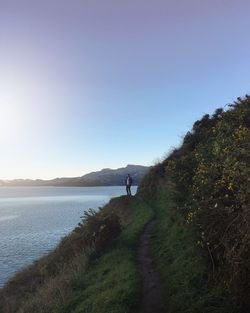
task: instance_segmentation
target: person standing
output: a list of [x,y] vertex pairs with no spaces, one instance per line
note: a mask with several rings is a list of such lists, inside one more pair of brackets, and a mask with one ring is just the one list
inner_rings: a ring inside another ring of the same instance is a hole
[[133,181],[129,173],[126,177],[126,178],[125,182],[127,195],[131,196],[131,186],[133,182]]

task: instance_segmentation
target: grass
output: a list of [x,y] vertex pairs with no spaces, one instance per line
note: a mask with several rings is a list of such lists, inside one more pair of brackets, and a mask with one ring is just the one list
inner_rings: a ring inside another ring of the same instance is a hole
[[234,313],[238,312],[234,300],[229,295],[225,293],[222,287],[214,285],[208,278],[207,271],[208,267],[204,260],[201,252],[197,246],[195,240],[195,234],[192,228],[186,224],[182,215],[177,211],[176,206],[171,198],[171,194],[169,190],[165,189],[161,189],[158,195],[157,206],[158,222],[154,231],[152,239],[152,254],[154,262],[160,274],[166,301],[165,305],[168,313],[184,312],[187,313]]
[[86,270],[85,274],[77,279],[73,294],[66,302],[57,308],[56,313],[81,313],[85,312],[92,313],[121,313],[136,312],[137,307],[140,295],[140,278],[137,271],[135,259],[136,255],[136,250],[139,236],[145,225],[151,218],[153,214],[151,209],[137,199],[129,200],[129,206],[131,206],[131,213],[127,219],[122,232],[112,248],[111,247],[100,256],[96,258]]

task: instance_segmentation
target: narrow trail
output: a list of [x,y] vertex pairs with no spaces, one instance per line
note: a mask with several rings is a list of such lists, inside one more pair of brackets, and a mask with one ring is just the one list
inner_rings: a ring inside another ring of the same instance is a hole
[[150,243],[150,239],[153,228],[156,223],[156,219],[152,219],[147,225],[144,230],[141,236],[137,253],[137,257],[138,267],[143,279],[143,284],[142,297],[140,307],[140,313],[163,313],[162,300],[162,296],[159,277],[158,273],[154,270],[151,257],[149,251]]

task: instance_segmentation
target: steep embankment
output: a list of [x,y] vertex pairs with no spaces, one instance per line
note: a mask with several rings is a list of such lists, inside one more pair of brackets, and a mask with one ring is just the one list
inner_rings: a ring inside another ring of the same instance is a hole
[[152,243],[152,252],[161,276],[168,301],[168,312],[184,312],[197,313],[204,312],[237,313],[250,311],[250,216],[249,211],[250,185],[250,99],[248,95],[244,100],[240,99],[225,112],[220,108],[211,116],[206,115],[194,124],[193,129],[185,136],[182,146],[172,152],[166,160],[154,167],[144,179],[138,191],[141,196],[157,208],[158,220]]
[[136,259],[139,237],[145,226],[149,222],[153,215],[151,208],[137,198],[121,197],[112,200],[97,213],[91,211],[86,214],[82,222],[73,232],[63,239],[56,249],[15,275],[0,293],[0,313],[74,313],[78,312],[99,313],[115,313],[138,312],[140,301],[141,279],[138,271]]

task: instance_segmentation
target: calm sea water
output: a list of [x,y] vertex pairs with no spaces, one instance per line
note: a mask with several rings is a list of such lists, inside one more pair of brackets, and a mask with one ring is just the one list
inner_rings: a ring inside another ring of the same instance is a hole
[[[22,267],[29,264],[50,250],[53,249],[63,236],[75,228],[80,221],[84,211],[89,208],[97,208],[108,202],[110,198],[121,195],[125,193],[125,188],[121,186],[116,187],[0,187],[0,287],[18,270]],[[133,194],[136,190],[136,187],[132,187]]]

